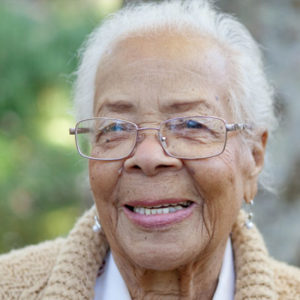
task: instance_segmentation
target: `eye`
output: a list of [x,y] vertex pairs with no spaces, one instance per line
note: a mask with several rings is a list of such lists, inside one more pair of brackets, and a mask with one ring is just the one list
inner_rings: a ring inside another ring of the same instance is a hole
[[103,134],[104,133],[113,132],[122,131],[126,130],[126,125],[119,123],[113,123],[109,125],[102,129]]
[[114,122],[110,124],[109,124],[106,126],[102,127],[102,126],[95,131],[95,135],[94,139],[96,142],[100,142],[104,140],[106,140],[106,142],[120,137],[120,133],[126,132],[126,124],[118,123],[119,122]]
[[194,120],[187,120],[185,123],[186,128],[193,129],[201,129],[208,128],[203,124]]
[[174,122],[170,122],[170,124],[167,124],[168,129],[174,131],[180,131],[197,129],[200,130],[209,130],[209,127],[202,122],[204,121],[201,121],[201,122],[194,119],[180,119],[182,120],[177,120]]

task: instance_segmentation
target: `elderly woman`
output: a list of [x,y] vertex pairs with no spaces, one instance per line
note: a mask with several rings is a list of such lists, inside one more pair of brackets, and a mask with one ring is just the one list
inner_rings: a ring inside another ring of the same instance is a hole
[[79,121],[70,133],[75,135],[79,154],[88,159],[90,183],[95,204],[77,223],[67,238],[61,238],[4,255],[0,260],[0,299],[220,299],[300,299],[300,271],[270,258],[260,235],[252,222],[251,208],[244,212],[240,210],[244,201],[250,208],[257,191],[258,176],[263,167],[267,138],[275,123],[271,90],[263,72],[259,49],[246,29],[232,17],[219,13],[206,1],[169,1],[158,4],[144,4],[124,9],[109,19],[91,35],[85,47],[75,88],[75,101]]

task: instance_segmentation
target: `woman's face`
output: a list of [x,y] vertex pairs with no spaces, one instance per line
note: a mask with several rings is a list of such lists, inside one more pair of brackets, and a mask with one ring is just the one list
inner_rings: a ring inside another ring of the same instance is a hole
[[[161,147],[155,129],[142,132],[132,156],[122,160],[106,162],[90,160],[89,165],[90,182],[101,224],[114,254],[122,257],[141,267],[157,270],[170,270],[188,263],[223,246],[226,242],[243,200],[253,198],[256,191],[256,178],[253,174],[257,168],[253,152],[243,141],[239,133],[233,132],[229,133],[226,149],[221,155],[211,158],[194,160],[182,160],[167,156]],[[140,37],[123,40],[100,65],[96,80],[96,92],[94,110],[95,115],[129,120],[141,127],[158,127],[160,122],[175,117],[184,116],[207,115],[220,117],[229,122],[233,122],[229,107],[228,93],[234,73],[234,67],[228,62],[228,53],[209,38],[194,37],[191,44],[183,35],[168,35],[163,33],[149,39]],[[129,210],[135,207],[143,207],[145,210],[155,206],[177,206],[182,207],[179,213],[163,213],[162,208],[154,217]],[[179,204],[188,201],[193,204],[185,208]]]

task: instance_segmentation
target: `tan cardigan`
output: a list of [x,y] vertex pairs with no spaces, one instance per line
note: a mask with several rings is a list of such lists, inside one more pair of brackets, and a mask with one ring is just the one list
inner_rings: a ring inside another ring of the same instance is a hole
[[[29,300],[33,299],[60,300],[93,299],[96,276],[108,249],[108,245],[103,233],[97,234],[92,231],[93,219],[95,208],[93,207],[80,218],[67,238],[62,238],[17,250],[12,251],[8,254],[0,256],[0,300],[20,299]],[[269,257],[261,236],[256,228],[249,230],[245,228],[244,223],[245,214],[241,212],[236,223],[233,228],[232,237],[235,261],[236,281],[235,299],[274,299],[295,300],[300,299],[300,270],[276,261]]]

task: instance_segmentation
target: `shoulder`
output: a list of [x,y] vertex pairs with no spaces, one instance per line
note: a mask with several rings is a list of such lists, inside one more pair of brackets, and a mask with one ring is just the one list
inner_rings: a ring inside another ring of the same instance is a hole
[[53,267],[57,256],[64,241],[63,237],[55,240],[44,242],[40,244],[26,247],[22,249],[13,250],[7,254],[0,255],[0,299],[19,299],[24,290],[28,290],[34,287],[35,290],[42,290]]
[[300,299],[300,269],[275,260],[269,254],[267,250],[262,236],[255,226],[250,230],[245,227],[246,214],[241,212],[232,230],[232,239],[235,262],[236,280],[236,299],[268,299],[289,300]]
[[276,287],[278,295],[279,295],[279,299],[299,299],[300,295],[300,269],[282,262],[277,261],[271,258],[270,260],[270,264],[273,270],[274,274],[275,287]]

